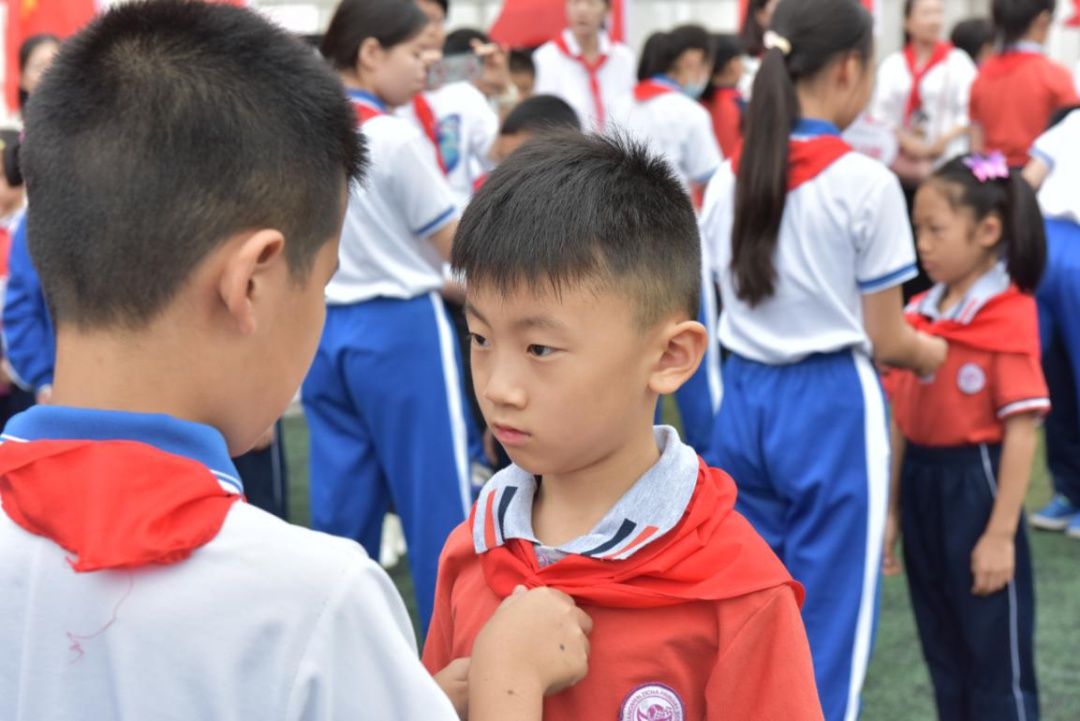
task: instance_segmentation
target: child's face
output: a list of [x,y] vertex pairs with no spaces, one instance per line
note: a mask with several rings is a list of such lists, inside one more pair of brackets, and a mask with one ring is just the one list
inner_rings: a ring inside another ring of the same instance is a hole
[[650,388],[650,379],[660,352],[655,350],[657,331],[642,330],[635,321],[636,305],[620,293],[592,288],[588,284],[566,289],[559,295],[522,290],[508,296],[488,287],[468,286],[466,312],[472,340],[472,372],[477,396],[487,424],[515,463],[533,474],[565,474],[588,467],[622,449],[651,424],[657,395]]
[[516,86],[520,99],[523,100],[532,96],[535,83],[535,77],[534,73],[526,71],[511,71],[510,75],[512,83]]
[[738,84],[744,73],[744,62],[742,57],[735,57],[726,63],[720,72],[716,73],[713,77],[713,84],[719,87],[733,87]]
[[491,152],[491,158],[495,163],[499,163],[503,161],[535,135],[532,132],[523,130],[519,132],[507,134],[500,134],[496,139]]
[[704,86],[709,80],[711,69],[711,62],[705,52],[699,49],[690,49],[683,52],[676,61],[672,74],[675,80],[685,86],[699,85]]
[[598,33],[602,26],[608,10],[607,2],[603,0],[567,0],[566,13],[568,24],[573,33],[581,37],[589,36]]
[[439,3],[428,0],[417,0],[417,4],[426,16],[427,16],[429,23],[427,32],[431,34],[431,42],[441,53],[446,37],[446,14],[442,7]]
[[954,205],[948,194],[959,190],[951,188],[936,180],[924,182],[917,192],[913,212],[916,234],[916,244],[920,259],[927,274],[934,282],[954,285],[967,279],[975,273],[981,274],[996,257],[995,249],[1001,237],[1001,221],[994,215],[976,223],[973,212],[968,208]]
[[944,12],[941,0],[916,0],[912,7],[911,12],[905,22],[905,29],[914,41],[926,43],[933,43],[940,39],[944,23]]
[[430,57],[428,50],[428,40],[422,32],[419,36],[388,48],[383,48],[374,40],[376,46],[367,56],[362,52],[362,60],[379,97],[391,107],[401,106],[411,101],[414,96],[423,90],[426,84],[426,73]]

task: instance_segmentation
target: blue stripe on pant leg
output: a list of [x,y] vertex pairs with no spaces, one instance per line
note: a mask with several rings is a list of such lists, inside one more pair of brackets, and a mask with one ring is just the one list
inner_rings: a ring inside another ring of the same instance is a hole
[[705,355],[695,373],[675,394],[682,421],[684,441],[701,454],[706,453],[713,437],[713,430],[722,396],[722,385],[720,363],[720,351],[716,331],[716,305],[711,285],[704,285],[698,320],[706,327],[708,338]]

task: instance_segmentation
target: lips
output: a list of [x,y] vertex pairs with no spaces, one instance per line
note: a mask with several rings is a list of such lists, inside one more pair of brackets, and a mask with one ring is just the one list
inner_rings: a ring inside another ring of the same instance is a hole
[[530,435],[526,432],[511,426],[500,424],[492,424],[491,427],[492,432],[496,439],[505,446],[517,446],[523,444],[529,439]]

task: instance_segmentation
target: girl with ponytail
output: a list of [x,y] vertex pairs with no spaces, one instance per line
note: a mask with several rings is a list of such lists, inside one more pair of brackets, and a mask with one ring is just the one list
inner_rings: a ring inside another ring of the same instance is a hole
[[937,171],[917,192],[914,213],[920,259],[935,285],[908,307],[909,323],[950,341],[949,357],[932,378],[919,378],[909,371],[890,374],[888,385],[893,401],[893,490],[886,535],[885,572],[900,572],[894,546],[902,533],[908,584],[919,633],[935,691],[940,720],[1038,719],[1038,700],[1033,653],[1034,609],[1032,569],[1022,514],[1040,422],[1051,406],[1041,367],[1038,314],[1033,293],[1046,263],[1044,224],[1034,192],[1018,171],[1009,169],[1005,155],[997,153],[956,158]]
[[873,360],[931,375],[946,357],[946,342],[913,330],[903,320],[901,284],[916,274],[915,255],[904,198],[896,177],[884,165],[852,151],[839,135],[867,106],[873,83],[873,20],[857,0],[781,0],[763,39],[766,48],[754,85],[743,148],[714,177],[707,191],[701,229],[722,291],[721,343],[732,352],[724,372],[725,390],[706,460],[730,471],[740,488],[738,508],[770,543],[808,592],[803,611],[826,720],[854,718],[871,648],[888,492],[889,444],[885,405]]

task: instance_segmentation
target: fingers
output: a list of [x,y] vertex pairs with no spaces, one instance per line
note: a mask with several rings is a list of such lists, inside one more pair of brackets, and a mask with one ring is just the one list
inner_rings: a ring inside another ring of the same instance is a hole
[[586,635],[590,634],[592,632],[593,622],[589,615],[579,608],[575,608],[575,613],[578,625]]

